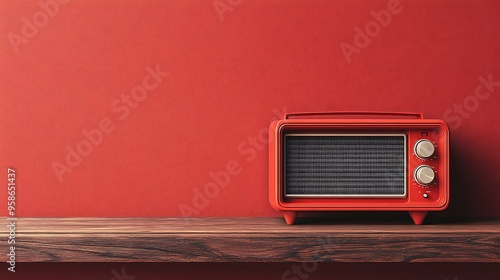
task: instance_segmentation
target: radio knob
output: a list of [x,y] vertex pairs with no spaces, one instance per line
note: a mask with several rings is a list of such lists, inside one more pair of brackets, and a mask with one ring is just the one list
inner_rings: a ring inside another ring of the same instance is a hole
[[435,150],[433,143],[428,140],[422,139],[424,140],[419,140],[415,145],[414,149],[415,153],[418,157],[422,159],[426,159],[430,157],[434,154]]
[[421,185],[427,185],[433,182],[434,178],[435,178],[435,174],[433,170],[430,166],[425,165],[421,165],[416,168],[414,175],[415,180]]

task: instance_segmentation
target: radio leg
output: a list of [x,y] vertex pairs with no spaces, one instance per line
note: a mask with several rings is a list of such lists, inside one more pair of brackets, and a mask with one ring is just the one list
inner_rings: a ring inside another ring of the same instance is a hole
[[295,220],[298,215],[298,212],[292,211],[284,211],[283,213],[286,223],[290,225],[294,224]]
[[413,221],[416,225],[421,225],[423,222],[428,212],[426,211],[409,211],[409,213]]

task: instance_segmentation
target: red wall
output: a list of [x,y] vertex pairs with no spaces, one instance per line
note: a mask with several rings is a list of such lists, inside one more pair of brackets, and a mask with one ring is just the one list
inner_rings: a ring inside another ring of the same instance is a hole
[[[267,202],[267,146],[261,142],[267,135],[259,133],[284,112],[338,110],[418,111],[430,118],[445,118],[452,127],[452,203],[445,216],[500,216],[498,170],[500,159],[498,120],[500,100],[500,1],[408,1],[394,2],[387,0],[359,1],[228,1],[216,2],[219,16],[212,0],[202,1],[71,1],[48,7],[51,15],[44,18],[43,8],[35,1],[0,1],[0,145],[1,181],[6,182],[6,167],[15,167],[17,176],[17,215],[22,216],[182,216],[180,207],[192,216],[277,216]],[[209,173],[229,170],[229,183],[196,208],[193,202],[195,191],[214,181]],[[373,24],[372,11],[391,10],[391,20],[382,27]],[[79,161],[73,157],[67,163],[67,147],[89,153]],[[364,29],[368,23],[372,37],[355,39],[357,27]],[[130,96],[132,91],[142,101],[128,105],[121,95]],[[168,75],[151,77],[146,67],[157,67]],[[89,146],[82,129],[94,133],[95,143]],[[497,84],[485,87],[478,76]],[[0,204],[7,205],[6,191],[2,191]],[[63,171],[64,166],[61,183],[54,168]],[[346,58],[341,47],[353,53]],[[1,206],[0,215],[7,215],[6,207]],[[151,90],[140,93],[143,84]]]

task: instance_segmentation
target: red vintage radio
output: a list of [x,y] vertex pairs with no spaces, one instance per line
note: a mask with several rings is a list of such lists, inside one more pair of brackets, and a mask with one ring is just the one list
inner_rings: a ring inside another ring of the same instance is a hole
[[293,224],[299,212],[310,211],[408,211],[415,224],[422,224],[427,212],[444,210],[448,206],[449,198],[449,130],[444,120],[424,119],[422,114],[416,113],[348,112],[328,112],[326,113],[304,113],[286,114],[282,120],[275,121],[270,125],[269,136],[269,199],[273,208],[283,212],[287,224]]

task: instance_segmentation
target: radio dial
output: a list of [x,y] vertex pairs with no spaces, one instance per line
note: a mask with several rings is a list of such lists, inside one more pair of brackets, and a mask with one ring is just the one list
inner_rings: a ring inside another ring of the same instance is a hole
[[414,176],[415,180],[421,185],[428,185],[434,181],[435,175],[434,171],[430,166],[424,165],[420,165],[422,166],[417,167],[415,171]]
[[435,148],[432,142],[428,140],[419,140],[415,145],[414,152],[415,150],[415,153],[419,158],[424,159],[430,158],[434,153],[435,152]]

